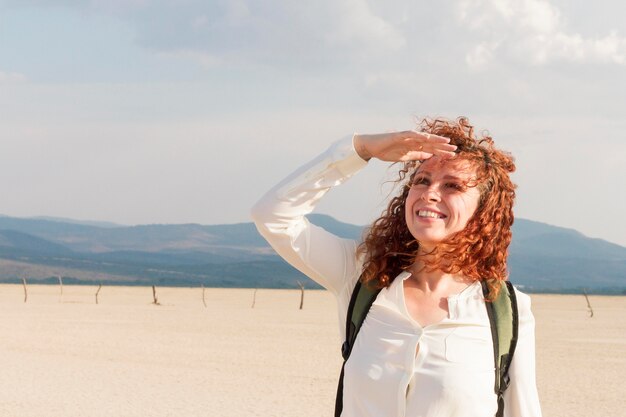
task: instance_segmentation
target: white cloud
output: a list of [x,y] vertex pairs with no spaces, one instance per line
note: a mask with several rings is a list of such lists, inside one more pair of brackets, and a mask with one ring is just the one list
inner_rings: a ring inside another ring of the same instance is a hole
[[[152,1],[148,0],[80,0],[78,1],[74,0],[73,4],[78,4],[82,3],[86,5],[90,6],[96,9],[100,9],[105,10],[112,12],[122,12],[130,10],[133,10],[149,6]],[[53,3],[48,1],[47,3]]]
[[225,17],[231,24],[235,24],[241,22],[246,23],[252,16],[251,11],[245,0],[232,0],[227,2],[225,9],[226,11]]
[[175,51],[159,52],[158,55],[166,59],[187,60],[195,62],[203,68],[208,69],[217,67],[224,63],[220,57],[212,55],[206,52],[189,49],[180,49]]
[[481,70],[487,67],[489,63],[493,58],[493,55],[498,46],[498,43],[492,43],[482,42],[476,46],[466,54],[465,60],[469,68],[473,70]]
[[467,0],[458,5],[457,15],[461,24],[479,36],[478,45],[472,47],[466,54],[466,60],[471,69],[485,69],[489,63],[498,57],[512,58],[518,63],[534,65],[541,65],[557,61],[585,63],[607,63],[626,64],[626,37],[619,36],[616,30],[612,30],[608,35],[597,37],[585,37],[568,29],[559,9],[546,0]]
[[[49,7],[64,7],[111,15],[129,23],[134,30],[136,42],[158,53],[166,53],[186,59],[193,55],[206,67],[212,67],[217,60],[223,65],[248,66],[258,64],[271,67],[311,69],[367,62],[388,57],[406,46],[405,35],[397,27],[397,23],[370,6],[368,0],[320,0],[313,2],[290,2],[282,0],[192,0],[182,1],[116,0],[84,0],[71,2],[67,0],[30,0],[25,4]],[[25,5],[15,0],[6,0],[3,4],[17,8]],[[207,56],[212,63],[207,66]]]
[[337,42],[340,44],[363,44],[375,48],[388,48],[395,51],[400,49],[406,45],[406,41],[402,33],[382,17],[375,14],[365,0],[345,0],[328,4],[329,12],[333,13],[333,8],[337,14],[338,18],[331,34],[328,39],[332,43]]
[[[410,66],[414,68],[423,63],[441,62],[456,64],[452,56],[462,54],[466,65],[463,69],[486,70],[495,63],[508,59],[518,65],[537,66],[559,62],[626,64],[626,39],[614,28],[603,29],[601,16],[589,16],[599,30],[595,35],[584,34],[570,28],[568,20],[595,10],[595,6],[565,8],[567,15],[551,0],[463,0],[457,3],[404,0],[390,0],[384,4],[365,0],[321,0],[314,2],[287,2],[283,0],[189,0],[183,1],[117,0],[48,0],[30,0],[26,4],[77,8],[112,15],[129,23],[135,32],[137,43],[160,54],[198,62],[202,68],[212,68],[218,65],[244,67],[259,66],[311,72],[319,70],[343,71],[347,68],[367,67],[369,71],[396,71],[395,66]],[[20,2],[7,0],[3,3],[19,8]],[[439,45],[448,45],[444,50]]]

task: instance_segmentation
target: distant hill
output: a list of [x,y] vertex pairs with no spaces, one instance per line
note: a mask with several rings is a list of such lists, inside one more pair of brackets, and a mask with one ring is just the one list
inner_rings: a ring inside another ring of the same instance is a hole
[[122,225],[110,222],[100,221],[77,220],[59,217],[45,216],[37,216],[32,219],[48,220],[56,222],[62,222],[66,223],[84,225],[101,227],[106,228],[118,227],[122,227]]
[[[304,276],[280,259],[260,236],[252,223],[219,225],[179,224],[124,226],[109,223],[81,222],[64,219],[38,218],[29,219],[0,216],[0,282],[15,282],[22,277],[43,282],[56,282],[56,275],[64,276],[65,282],[90,283],[100,282],[145,285],[200,286],[295,288],[297,280],[308,280]],[[578,292],[583,288],[596,293],[624,293],[626,289],[626,248],[600,239],[591,239],[574,230],[517,218],[513,228],[513,241],[510,249],[509,266],[512,280],[529,291]],[[340,222],[327,215],[311,214],[310,221],[343,238],[360,239],[365,227]],[[310,279],[307,287],[318,287]]]

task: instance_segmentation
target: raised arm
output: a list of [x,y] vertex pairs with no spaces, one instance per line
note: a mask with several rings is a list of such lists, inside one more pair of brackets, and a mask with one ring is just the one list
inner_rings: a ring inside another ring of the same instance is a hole
[[258,230],[280,256],[297,269],[337,295],[340,292],[346,280],[358,273],[359,266],[355,257],[357,242],[340,238],[310,223],[305,216],[312,212],[317,203],[331,187],[341,184],[367,164],[355,151],[352,138],[336,142],[326,151],[294,172],[265,194],[252,209],[252,217]]

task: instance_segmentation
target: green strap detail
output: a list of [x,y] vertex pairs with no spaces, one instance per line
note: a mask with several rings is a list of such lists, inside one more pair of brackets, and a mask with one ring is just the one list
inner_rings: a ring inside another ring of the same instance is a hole
[[[517,302],[514,288],[510,282],[506,281],[501,283],[501,287],[496,299],[491,302],[486,302],[487,310],[491,324],[494,348],[495,376],[495,382],[494,389],[497,396],[498,409],[495,417],[502,417],[504,413],[504,402],[503,395],[509,384],[509,370],[517,342],[518,334],[518,317]],[[488,295],[488,289],[486,283],[482,282],[484,294]]]
[[502,360],[504,355],[508,354],[513,336],[513,316],[511,303],[508,286],[503,284],[497,298],[492,303],[494,310],[495,325],[497,329],[498,343],[497,342],[498,356],[500,359],[500,368],[503,365]]
[[373,289],[367,285],[361,284],[358,289],[358,293],[355,301],[350,320],[351,320],[350,333],[346,335],[346,339],[350,341],[350,350],[363,323],[367,315],[372,304],[380,291],[380,289]]

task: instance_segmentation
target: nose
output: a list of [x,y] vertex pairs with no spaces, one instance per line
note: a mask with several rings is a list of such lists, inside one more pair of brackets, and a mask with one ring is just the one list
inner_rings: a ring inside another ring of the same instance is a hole
[[442,199],[441,198],[439,194],[435,189],[433,186],[429,186],[424,192],[422,195],[422,199],[425,201],[430,202],[438,202]]

